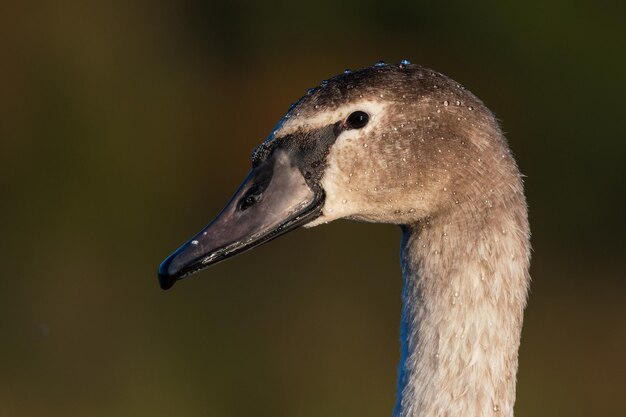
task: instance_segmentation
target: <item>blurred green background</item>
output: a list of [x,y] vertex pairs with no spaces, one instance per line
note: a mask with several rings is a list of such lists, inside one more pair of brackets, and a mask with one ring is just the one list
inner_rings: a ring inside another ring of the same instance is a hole
[[346,69],[367,66],[380,59],[395,63],[404,58],[442,72],[467,86],[497,114],[526,177],[534,246],[532,290],[521,344],[517,416],[626,416],[625,188],[626,176],[626,12],[622,2],[428,2],[406,1],[313,2],[89,1],[60,0],[44,2],[3,2],[0,6],[0,148],[2,289],[0,293],[0,416],[389,416],[394,402],[400,311],[399,229],[390,226],[340,222],[309,230],[300,230],[200,274],[165,293],[157,286],[156,269],[163,258],[208,222],[227,201],[250,167],[250,150],[262,141],[292,102],[317,83]]

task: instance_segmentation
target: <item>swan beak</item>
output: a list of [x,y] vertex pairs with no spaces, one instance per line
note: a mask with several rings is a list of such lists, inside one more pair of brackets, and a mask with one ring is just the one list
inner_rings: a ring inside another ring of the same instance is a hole
[[307,181],[293,159],[287,152],[277,149],[268,159],[254,166],[231,200],[215,219],[206,227],[162,262],[158,270],[159,283],[162,289],[169,289],[178,280],[216,263],[257,246],[309,222],[319,217],[324,201],[324,194],[322,190]]

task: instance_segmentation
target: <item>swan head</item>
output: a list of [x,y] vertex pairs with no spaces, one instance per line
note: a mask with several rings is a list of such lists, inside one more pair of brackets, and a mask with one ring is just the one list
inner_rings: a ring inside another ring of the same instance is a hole
[[[399,65],[377,65],[337,76],[321,83],[293,105],[264,142],[252,153],[252,169],[229,203],[212,222],[165,260],[158,269],[161,288],[168,289],[177,280],[215,263],[268,241],[299,226],[313,226],[341,218],[396,224],[412,224],[442,211],[453,209],[465,200],[481,200],[476,184],[486,186],[507,170],[498,168],[513,163],[493,116],[476,97],[457,83],[438,73],[404,61]],[[495,163],[498,158],[507,159],[507,164]]]

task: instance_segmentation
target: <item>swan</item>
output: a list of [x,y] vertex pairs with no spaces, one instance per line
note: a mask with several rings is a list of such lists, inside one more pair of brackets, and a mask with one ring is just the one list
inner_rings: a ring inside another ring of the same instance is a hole
[[252,169],[227,205],[210,224],[171,255],[159,266],[158,275],[162,289],[168,289],[178,280],[208,266],[266,242],[300,226],[310,227],[342,218],[399,225],[402,231],[401,262],[403,281],[400,337],[401,347],[396,404],[392,413],[397,417],[456,417],[513,416],[521,328],[529,285],[530,235],[522,178],[496,119],[481,101],[461,85],[442,74],[403,60],[399,65],[380,62],[370,67],[346,72],[321,83],[290,107],[266,140],[252,153]]

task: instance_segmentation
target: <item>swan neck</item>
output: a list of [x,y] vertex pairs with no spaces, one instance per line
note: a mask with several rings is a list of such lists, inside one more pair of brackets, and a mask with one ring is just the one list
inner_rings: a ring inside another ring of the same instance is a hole
[[520,336],[529,280],[528,272],[529,250],[525,203],[518,207],[476,220],[474,224],[453,222],[454,216],[425,220],[415,225],[403,227],[402,252],[403,283],[401,333],[401,358],[399,369],[398,397],[394,413],[395,417],[482,417],[486,416],[513,417]]

